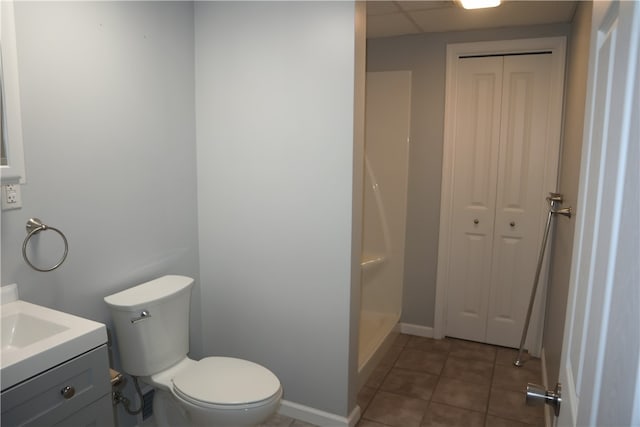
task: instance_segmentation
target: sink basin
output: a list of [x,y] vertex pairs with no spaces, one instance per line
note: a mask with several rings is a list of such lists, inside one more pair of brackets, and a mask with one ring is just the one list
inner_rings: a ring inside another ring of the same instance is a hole
[[0,377],[1,387],[3,391],[14,385],[101,345],[107,342],[106,326],[100,323],[20,300],[15,300],[1,304],[1,316]]
[[5,352],[17,351],[36,342],[54,335],[69,329],[68,327],[24,313],[20,312],[2,317],[1,351],[5,354]]

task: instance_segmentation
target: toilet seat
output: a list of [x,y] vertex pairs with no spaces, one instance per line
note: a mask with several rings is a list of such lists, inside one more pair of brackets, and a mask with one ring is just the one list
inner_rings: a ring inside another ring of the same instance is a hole
[[256,363],[241,359],[225,357],[208,357],[191,364],[176,374],[172,379],[174,395],[197,406],[221,409],[247,409],[269,404],[281,397],[281,386],[279,380],[271,371]]

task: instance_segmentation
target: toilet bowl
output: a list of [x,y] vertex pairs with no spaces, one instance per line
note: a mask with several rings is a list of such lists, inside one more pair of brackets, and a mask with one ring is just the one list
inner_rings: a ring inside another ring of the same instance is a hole
[[278,378],[266,368],[256,363],[241,359],[228,357],[206,357],[198,361],[188,358],[188,330],[190,290],[194,279],[182,276],[165,276],[104,298],[112,312],[124,371],[139,377],[141,381],[154,387],[156,391],[154,398],[154,414],[156,422],[160,427],[181,425],[204,426],[254,426],[269,418],[277,409],[282,396],[282,389]]
[[[154,400],[154,411],[159,427],[174,426],[181,421],[190,425],[251,426],[258,424],[266,419],[276,411],[282,396],[282,390],[279,381],[275,375],[260,365],[246,360],[224,357],[208,357],[197,361],[186,358],[170,368],[154,375],[140,378],[143,382],[155,387],[157,391]],[[180,414],[170,413],[176,409],[168,398],[179,405]]]

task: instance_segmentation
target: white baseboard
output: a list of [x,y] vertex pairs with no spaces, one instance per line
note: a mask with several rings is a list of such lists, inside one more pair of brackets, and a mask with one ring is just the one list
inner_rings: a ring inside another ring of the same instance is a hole
[[400,327],[400,332],[406,334],[412,335],[429,338],[433,338],[433,328],[431,327],[413,324],[405,323],[399,323]]
[[357,404],[348,417],[343,417],[290,401],[282,400],[278,413],[299,420],[322,427],[354,427],[360,418],[360,408]]

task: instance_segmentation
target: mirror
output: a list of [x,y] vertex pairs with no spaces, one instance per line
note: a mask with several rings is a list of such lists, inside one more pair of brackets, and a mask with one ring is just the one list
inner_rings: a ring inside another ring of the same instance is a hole
[[1,184],[16,183],[26,183],[25,174],[19,87],[15,32],[14,9],[14,2],[2,0],[0,4],[0,119],[1,128],[0,149],[0,160]]

